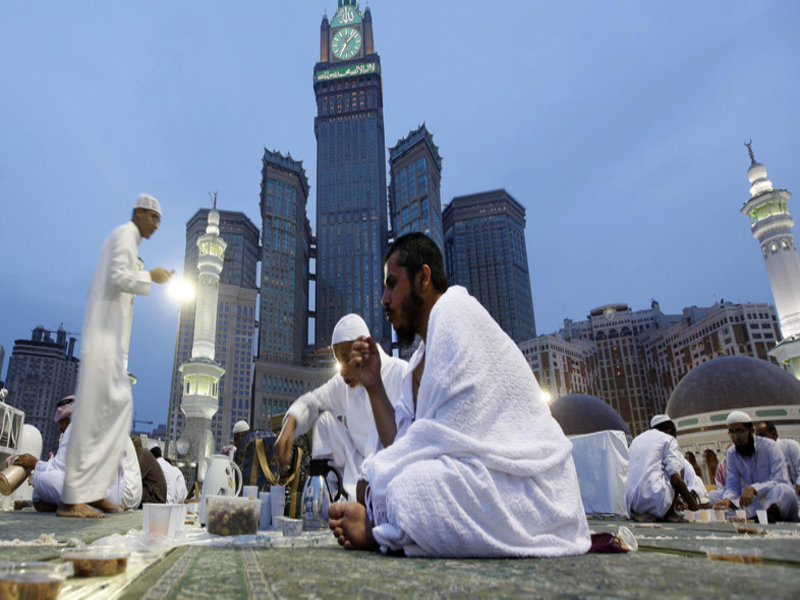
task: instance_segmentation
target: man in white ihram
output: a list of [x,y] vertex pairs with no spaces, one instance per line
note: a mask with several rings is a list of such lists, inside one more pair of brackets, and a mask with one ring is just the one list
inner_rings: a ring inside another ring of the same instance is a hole
[[137,267],[137,250],[142,237],[147,239],[160,227],[161,207],[154,197],[142,193],[135,203],[131,221],[116,228],[104,243],[88,293],[87,305],[82,332],[81,359],[70,443],[68,447],[64,487],[57,515],[69,517],[102,517],[103,513],[118,510],[120,506],[106,500],[105,493],[115,474],[128,439],[133,408],[131,390],[125,366],[127,329],[132,309],[133,295],[148,295],[152,282],[164,284],[172,274],[162,267],[140,272]]
[[[348,314],[341,318],[334,328],[332,336],[332,349],[340,367],[340,372],[323,385],[299,397],[287,411],[281,432],[275,444],[275,455],[282,467],[289,466],[292,454],[292,441],[313,427],[312,442],[312,458],[329,458],[329,463],[338,469],[342,475],[344,488],[350,498],[356,498],[356,487],[363,461],[383,446],[380,441],[369,396],[350,367],[350,356],[353,342],[361,337],[370,337],[369,329],[363,319],[355,314]],[[381,350],[381,376],[390,401],[393,407],[400,399],[402,376],[407,363],[400,359],[388,356]],[[338,418],[345,415],[346,427]]]

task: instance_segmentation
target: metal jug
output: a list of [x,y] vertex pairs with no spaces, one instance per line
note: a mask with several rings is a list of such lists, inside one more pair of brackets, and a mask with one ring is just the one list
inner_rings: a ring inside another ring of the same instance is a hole
[[[328,528],[328,508],[331,503],[336,501],[341,497],[342,483],[341,473],[334,467],[328,464],[327,459],[312,459],[310,463],[310,474],[304,486],[303,501],[304,512],[303,517],[303,530],[319,530]],[[330,488],[326,475],[332,471],[336,476],[338,485],[335,497]]]

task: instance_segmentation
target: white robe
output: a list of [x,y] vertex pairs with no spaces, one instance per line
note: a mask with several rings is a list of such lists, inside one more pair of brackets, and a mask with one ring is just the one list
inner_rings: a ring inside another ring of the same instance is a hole
[[688,489],[696,493],[701,504],[709,502],[709,493],[703,481],[696,473],[690,462],[684,458],[684,481]]
[[[321,386],[298,397],[287,412],[284,421],[291,414],[296,420],[295,439],[313,428],[312,443],[312,457],[327,458],[341,472],[344,487],[351,500],[355,499],[356,484],[360,477],[363,461],[374,454],[381,446],[368,394],[362,386],[349,387],[338,374]],[[406,361],[386,355],[379,347],[381,358],[381,377],[391,405],[396,406],[400,399],[403,373],[407,365]],[[335,417],[345,416],[346,426]]]
[[783,451],[787,461],[789,473],[789,477],[791,485],[796,486],[800,485],[800,443],[794,440],[785,438],[778,438],[777,442]]
[[121,505],[124,510],[132,509],[136,509],[141,503],[143,488],[141,473],[135,448],[131,439],[128,436],[122,460],[125,482]]
[[[374,525],[372,533],[383,551],[402,549],[407,556],[490,557],[515,556],[557,556],[583,554],[590,548],[590,537],[571,452],[571,445],[552,416],[531,370],[514,341],[506,335],[489,314],[463,287],[452,286],[437,300],[429,316],[426,344],[421,342],[404,373],[402,403],[395,408],[399,432],[393,444],[364,462],[364,472],[369,483],[367,494],[368,514]],[[424,356],[425,367],[418,391],[416,412],[413,404],[412,373]]]
[[68,449],[63,497],[66,504],[86,503],[102,498],[117,469],[129,435],[132,412],[132,396],[125,363],[127,348],[127,328],[130,322],[134,294],[149,294],[151,280],[148,271],[137,271],[137,251],[141,236],[134,222],[127,222],[114,230],[103,246],[89,290],[81,340],[81,358],[74,412],[72,418],[73,440]]
[[167,504],[178,504],[183,503],[187,495],[187,489],[184,477],[180,469],[170,464],[167,460],[162,457],[157,457],[157,461],[163,471],[167,486]]
[[626,488],[626,504],[629,511],[644,514],[649,514],[657,518],[663,517],[672,505],[675,497],[675,491],[670,480],[672,474],[679,474],[684,468],[685,460],[674,437],[656,429],[650,429],[637,436],[632,442],[629,448],[629,467]]

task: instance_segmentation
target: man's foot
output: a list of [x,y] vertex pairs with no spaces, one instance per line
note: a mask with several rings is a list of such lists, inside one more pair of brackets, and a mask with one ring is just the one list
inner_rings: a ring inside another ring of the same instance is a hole
[[38,512],[57,512],[57,506],[53,504],[46,502],[42,500],[38,500],[32,503],[34,508]]
[[90,503],[90,506],[101,510],[106,513],[117,512],[121,510],[120,506],[111,502],[107,499],[103,499]]
[[340,545],[349,550],[357,549],[366,550],[373,550],[378,549],[378,545],[373,537],[371,532],[373,525],[369,520],[364,506],[355,502],[339,502],[329,505],[329,526]]
[[13,507],[15,511],[22,510],[32,505],[32,502],[29,500],[21,500],[19,499],[14,501],[14,505]]
[[76,504],[70,504],[60,503],[55,513],[60,517],[91,518],[104,518],[104,514],[96,510],[87,504],[82,503]]
[[648,523],[654,523],[657,519],[652,515],[648,513],[638,513],[631,510],[631,519],[637,522]]
[[660,519],[665,522],[672,523],[684,523],[688,522],[686,518],[679,512],[675,510],[670,510]]

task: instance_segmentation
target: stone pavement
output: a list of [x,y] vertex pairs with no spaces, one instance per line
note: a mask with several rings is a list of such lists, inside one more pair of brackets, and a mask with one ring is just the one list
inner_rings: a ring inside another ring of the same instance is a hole
[[[616,532],[621,524],[632,530],[639,544],[639,552],[549,559],[410,559],[367,552],[348,552],[336,547],[261,549],[181,546],[152,561],[138,576],[129,573],[111,596],[108,589],[80,595],[73,589],[69,598],[331,598],[656,598],[800,598],[800,526],[794,524],[750,525],[741,534],[733,523],[643,525],[612,520],[590,520],[592,530]],[[132,512],[92,521],[66,519],[26,511],[0,513],[0,561],[55,558],[59,548],[42,544],[8,546],[10,540],[32,541],[47,533],[60,543],[72,538],[86,543],[112,533],[123,533],[141,526],[141,513]],[[730,548],[759,556],[760,564],[746,564],[708,560],[705,547]]]

